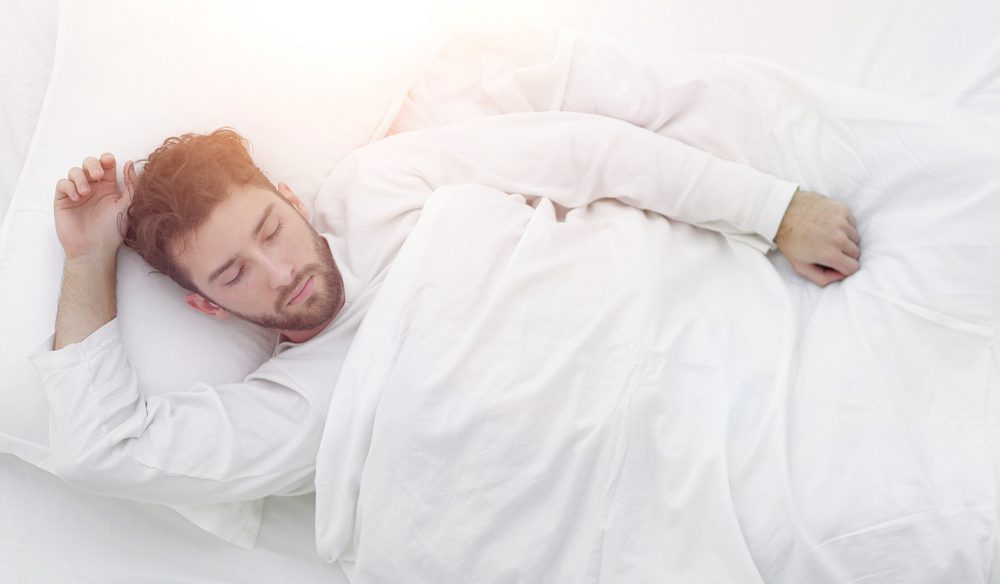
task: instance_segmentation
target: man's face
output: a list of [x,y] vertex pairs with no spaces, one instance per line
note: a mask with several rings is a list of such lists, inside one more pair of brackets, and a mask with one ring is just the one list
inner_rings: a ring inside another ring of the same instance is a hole
[[[216,206],[205,223],[186,238],[183,249],[175,258],[199,290],[188,296],[188,303],[203,312],[222,317],[228,312],[266,328],[284,331],[308,331],[324,325],[333,319],[345,303],[343,281],[326,241],[310,226],[299,201],[288,191],[283,191],[284,200],[266,188],[254,185],[234,188],[226,200]],[[297,210],[288,200],[300,206]]]

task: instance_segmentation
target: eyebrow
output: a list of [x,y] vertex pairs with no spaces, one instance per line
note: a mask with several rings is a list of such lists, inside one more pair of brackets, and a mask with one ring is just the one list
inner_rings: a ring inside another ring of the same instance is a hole
[[[252,232],[252,238],[256,239],[259,233],[273,210],[274,203],[270,203],[265,209],[260,219]],[[213,271],[208,280],[211,283],[234,264],[239,258],[238,254],[232,257],[220,267]]]
[[275,203],[270,203],[265,209],[263,214],[261,218],[256,226],[253,231],[253,237],[255,240],[273,209]]

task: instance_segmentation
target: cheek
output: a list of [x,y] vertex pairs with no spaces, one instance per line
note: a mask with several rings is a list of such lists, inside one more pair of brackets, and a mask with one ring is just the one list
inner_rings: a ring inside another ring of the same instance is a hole
[[311,233],[304,229],[296,234],[296,238],[290,238],[285,242],[287,245],[283,252],[283,256],[295,266],[296,271],[300,270],[308,264],[313,263],[317,260],[312,238]]
[[236,286],[225,289],[224,296],[219,300],[224,300],[230,307],[238,311],[248,313],[255,313],[260,312],[261,308],[269,306],[274,302],[276,291],[270,286],[270,279],[266,269],[259,265],[256,265],[248,271]]
[[263,283],[262,278],[258,275],[260,271],[258,269],[254,275],[244,278],[243,282],[228,293],[228,301],[234,309],[244,312],[253,312],[255,307],[264,303],[265,296],[268,292],[268,288]]

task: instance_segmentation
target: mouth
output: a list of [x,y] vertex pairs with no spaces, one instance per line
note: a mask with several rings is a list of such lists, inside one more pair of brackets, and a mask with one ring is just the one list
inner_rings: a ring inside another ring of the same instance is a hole
[[311,295],[313,288],[313,277],[311,276],[305,280],[301,286],[290,299],[287,303],[288,306],[296,305],[306,300]]

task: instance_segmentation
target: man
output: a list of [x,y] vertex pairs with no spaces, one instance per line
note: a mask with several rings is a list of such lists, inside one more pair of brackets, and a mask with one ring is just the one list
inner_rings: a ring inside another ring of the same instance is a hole
[[[69,482],[94,491],[165,503],[209,502],[308,492],[329,398],[351,339],[428,196],[441,186],[475,182],[521,196],[527,205],[544,196],[568,210],[607,196],[726,234],[766,252],[776,246],[802,274],[821,286],[842,279],[859,270],[860,242],[850,211],[839,202],[617,120],[590,115],[556,112],[508,115],[396,135],[359,150],[340,163],[317,195],[313,225],[301,201],[281,182],[276,189],[253,163],[240,136],[231,130],[168,139],[150,157],[138,177],[131,162],[124,168],[124,190],[118,187],[114,155],[86,159],[56,185],[55,224],[66,259],[53,346],[32,356],[53,406],[55,471]],[[187,302],[195,309],[218,319],[231,314],[282,333],[273,358],[242,382],[213,388],[205,384],[165,396],[144,398],[129,368],[115,324],[115,261],[122,242],[136,249],[150,264],[188,289]]]

